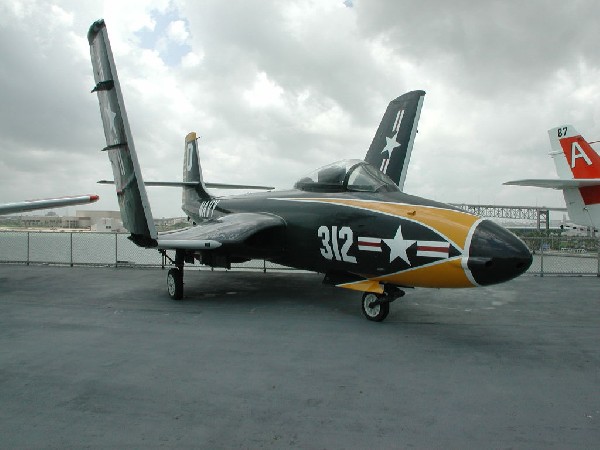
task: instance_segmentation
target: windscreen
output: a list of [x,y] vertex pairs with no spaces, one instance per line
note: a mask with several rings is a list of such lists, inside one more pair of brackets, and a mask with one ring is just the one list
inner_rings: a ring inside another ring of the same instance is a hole
[[369,164],[360,160],[344,160],[320,168],[312,172],[299,180],[294,186],[297,189],[307,191],[330,192],[356,191],[361,192],[386,192],[400,190],[391,179]]

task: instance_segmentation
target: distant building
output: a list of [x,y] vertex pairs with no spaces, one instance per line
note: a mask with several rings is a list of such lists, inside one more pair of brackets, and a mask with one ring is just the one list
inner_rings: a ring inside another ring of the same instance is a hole
[[[49,212],[44,215],[32,215],[10,216],[19,221],[21,226],[32,228],[52,228],[89,230],[99,232],[108,232],[119,233],[128,231],[124,227],[121,218],[120,211],[79,210],[78,209],[75,216],[59,216],[54,212]],[[186,222],[186,217],[179,217],[177,218],[171,218],[155,219],[155,222],[158,227],[171,227],[181,222]]]
[[81,226],[89,227],[90,231],[107,232],[122,232],[126,231],[123,226],[121,219],[121,215],[119,211],[84,210],[80,210],[75,212],[79,220],[80,227]]
[[119,211],[112,211],[90,210],[79,210],[75,212],[79,222],[80,226],[85,227],[90,227],[95,224],[102,219],[110,219],[121,220],[121,216]]
[[79,225],[79,221],[77,217],[69,216],[58,216],[55,214],[48,214],[43,216],[22,216],[20,219],[22,225],[27,227],[38,228],[83,228]]
[[97,220],[91,226],[91,231],[102,232],[122,232],[126,231],[123,226],[121,220],[112,218],[101,218]]
[[155,218],[154,221],[157,227],[158,226],[167,227],[175,225],[181,223],[187,223],[188,221],[186,217],[175,217],[173,218],[163,218],[159,219]]

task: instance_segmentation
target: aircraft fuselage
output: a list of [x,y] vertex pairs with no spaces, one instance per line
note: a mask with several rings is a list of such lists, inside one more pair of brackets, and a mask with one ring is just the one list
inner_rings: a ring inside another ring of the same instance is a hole
[[[353,277],[402,286],[429,287],[469,287],[499,283],[518,276],[528,268],[531,262],[531,254],[523,242],[511,233],[496,224],[450,206],[399,192],[374,193],[350,192],[323,193],[289,190],[244,195],[204,201],[197,205],[197,212],[187,209],[192,219],[198,223],[214,220],[227,214],[248,212],[272,214],[281,217],[286,223],[286,227],[263,231],[246,242],[233,252],[229,248],[223,257],[251,259],[264,258],[283,265],[333,275],[335,283],[352,287]],[[219,249],[210,251],[219,255]]]

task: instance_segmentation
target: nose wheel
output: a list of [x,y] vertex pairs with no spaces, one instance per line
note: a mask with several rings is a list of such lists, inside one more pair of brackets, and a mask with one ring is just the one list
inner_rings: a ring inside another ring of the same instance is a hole
[[362,299],[362,311],[364,316],[369,320],[377,322],[381,322],[389,315],[390,303],[405,295],[404,291],[395,286],[386,285],[384,293],[380,294],[369,292],[364,292]]
[[383,321],[389,315],[389,300],[386,299],[387,296],[382,294],[377,294],[369,292],[364,292],[362,300],[362,311],[364,316],[369,320],[377,322]]

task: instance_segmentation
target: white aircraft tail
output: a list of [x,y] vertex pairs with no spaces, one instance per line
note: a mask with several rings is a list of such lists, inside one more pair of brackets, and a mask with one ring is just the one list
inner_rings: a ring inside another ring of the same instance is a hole
[[551,155],[554,161],[559,179],[531,179],[512,181],[503,184],[541,187],[545,188],[562,189],[571,221],[577,224],[597,228],[600,224],[600,156],[572,125],[565,125],[548,130],[551,146]]
[[570,218],[575,223],[595,228],[600,225],[600,157],[587,141],[578,133],[572,125],[566,125],[561,127],[554,128],[548,131],[552,149],[551,154],[555,163],[557,173],[561,179],[570,179],[581,182],[580,186],[563,188],[563,193]]
[[553,157],[558,175],[560,179],[597,179],[600,183],[600,157],[587,141],[582,137],[571,124],[551,129],[548,132],[551,144],[551,156]]

